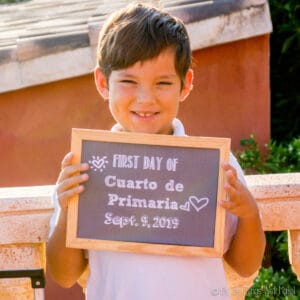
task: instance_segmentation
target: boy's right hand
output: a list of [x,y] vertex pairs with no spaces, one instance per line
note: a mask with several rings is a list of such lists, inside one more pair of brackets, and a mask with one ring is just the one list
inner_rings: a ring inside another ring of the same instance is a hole
[[70,199],[84,190],[84,186],[80,184],[88,180],[88,174],[84,173],[83,175],[79,173],[88,170],[89,166],[87,163],[75,164],[72,163],[73,157],[73,153],[69,152],[62,161],[61,166],[61,171],[59,175],[58,179],[56,183],[56,190],[58,202],[62,209],[67,208]]

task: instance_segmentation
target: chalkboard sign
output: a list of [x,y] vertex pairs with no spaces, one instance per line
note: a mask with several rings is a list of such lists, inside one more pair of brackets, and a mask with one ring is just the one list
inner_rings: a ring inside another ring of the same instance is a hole
[[95,130],[72,129],[72,150],[75,162],[85,162],[89,164],[89,180],[85,184],[85,191],[70,202],[68,213],[67,246],[77,248],[128,251],[157,254],[222,256],[224,239],[225,211],[216,203],[220,197],[224,198],[224,172],[220,167],[221,161],[228,161],[230,144],[230,140],[223,138],[209,138],[144,134]]

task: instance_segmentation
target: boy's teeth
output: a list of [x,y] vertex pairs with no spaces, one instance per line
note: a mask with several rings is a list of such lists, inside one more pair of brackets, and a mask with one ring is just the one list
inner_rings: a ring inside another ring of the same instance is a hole
[[152,113],[140,113],[138,112],[137,114],[143,117],[147,117],[152,115]]

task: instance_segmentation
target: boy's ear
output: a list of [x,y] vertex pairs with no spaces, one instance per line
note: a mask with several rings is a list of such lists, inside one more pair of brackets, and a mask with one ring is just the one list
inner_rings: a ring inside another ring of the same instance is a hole
[[101,68],[96,67],[94,71],[94,76],[96,87],[100,95],[102,96],[104,100],[108,100],[109,98],[109,93],[108,84],[106,78],[103,73],[100,69]]
[[194,74],[192,69],[189,69],[185,77],[185,80],[183,88],[182,86],[180,101],[183,102],[187,97],[190,93],[193,88],[193,84]]

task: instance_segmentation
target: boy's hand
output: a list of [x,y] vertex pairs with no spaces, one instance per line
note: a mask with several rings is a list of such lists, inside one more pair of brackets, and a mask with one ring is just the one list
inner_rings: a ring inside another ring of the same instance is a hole
[[254,218],[258,218],[258,208],[254,198],[250,192],[247,188],[238,178],[237,173],[234,167],[227,163],[223,163],[222,166],[225,171],[226,177],[226,182],[224,187],[226,191],[228,196],[227,200],[221,200],[220,203],[221,206],[235,215],[242,219]]
[[80,172],[88,170],[89,166],[87,163],[79,164],[72,164],[73,155],[71,152],[66,155],[62,161],[61,166],[61,171],[58,178],[56,185],[56,189],[57,197],[59,204],[62,209],[67,208],[70,199],[77,194],[81,193],[84,189],[84,186],[80,184],[88,180],[88,174],[80,174]]
[[261,265],[264,253],[265,245],[265,237],[260,218],[258,207],[254,198],[247,188],[238,178],[236,169],[227,163],[223,163],[222,166],[226,175],[226,182],[224,187],[227,193],[227,200],[220,200],[220,205],[238,217],[239,219],[236,232],[231,242],[229,250],[224,255],[226,262],[240,275],[244,277],[248,277],[258,270]]

